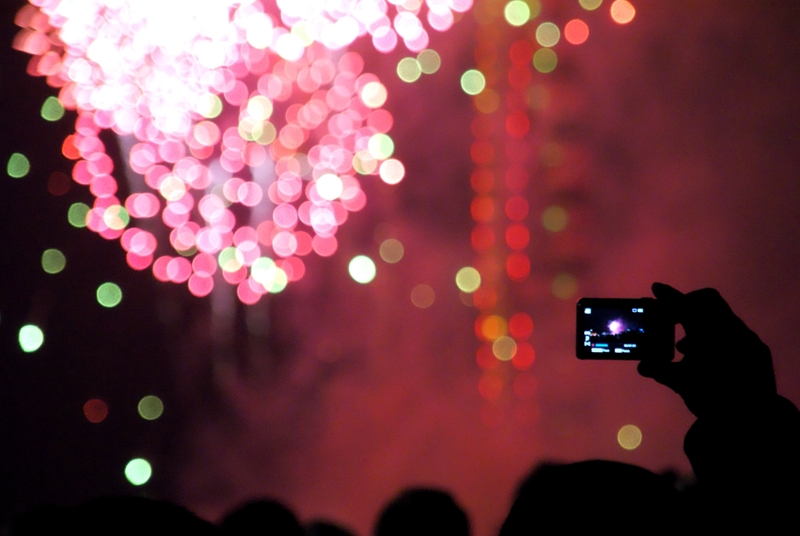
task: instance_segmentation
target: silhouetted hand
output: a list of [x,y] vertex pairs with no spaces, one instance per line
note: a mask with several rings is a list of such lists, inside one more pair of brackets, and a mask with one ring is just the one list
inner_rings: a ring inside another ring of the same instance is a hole
[[689,410],[698,417],[713,416],[724,416],[743,408],[753,409],[773,400],[777,395],[770,350],[734,313],[716,290],[707,288],[685,294],[667,285],[656,283],[652,287],[653,294],[675,322],[683,326],[686,336],[676,344],[676,349],[684,355],[683,360],[670,362],[643,360],[638,367],[639,373],[671,388],[683,398]]

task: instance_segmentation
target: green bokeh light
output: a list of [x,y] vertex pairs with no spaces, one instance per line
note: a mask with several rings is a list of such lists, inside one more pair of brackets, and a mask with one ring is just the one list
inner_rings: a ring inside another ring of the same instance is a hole
[[142,458],[136,458],[129,461],[124,470],[125,475],[128,481],[135,486],[140,486],[148,482],[152,475],[152,468],[149,462]]
[[222,102],[219,96],[209,93],[200,98],[197,104],[197,111],[206,118],[211,119],[216,118],[222,112],[223,106]]
[[542,48],[535,52],[533,59],[533,65],[540,73],[550,73],[557,67],[557,56],[555,52],[548,48]]
[[57,249],[46,249],[43,253],[41,261],[43,270],[50,274],[55,274],[61,272],[65,267],[66,259],[63,253]]
[[479,272],[474,267],[464,267],[457,272],[456,279],[456,284],[460,290],[466,293],[471,293],[476,291],[480,287],[481,279]]
[[536,34],[537,43],[544,47],[552,47],[556,45],[560,39],[561,33],[557,25],[551,22],[544,22],[537,27]]
[[486,88],[486,81],[484,76],[480,71],[472,69],[465,72],[461,78],[461,87],[468,95],[478,95]]
[[441,65],[441,59],[438,53],[432,49],[427,49],[420,52],[417,57],[422,73],[427,74],[432,74],[438,71]]
[[278,293],[285,289],[288,284],[288,276],[284,270],[277,266],[275,262],[268,257],[260,257],[251,265],[251,274],[254,280],[263,286],[269,293]]
[[558,232],[563,230],[567,226],[569,218],[568,213],[563,207],[555,205],[547,208],[542,215],[542,223],[545,229],[551,232]]
[[397,67],[397,73],[399,78],[405,82],[411,83],[419,79],[422,73],[422,69],[420,63],[417,59],[409,57],[399,60]]
[[164,408],[163,403],[159,397],[152,395],[148,395],[141,399],[138,404],[138,412],[141,417],[146,420],[156,420],[163,414]]
[[15,178],[21,178],[27,175],[30,170],[30,163],[27,157],[20,153],[13,153],[10,157],[7,166],[7,172],[10,177]]
[[120,303],[122,299],[122,292],[119,286],[114,283],[108,282],[99,286],[96,294],[98,303],[103,306],[109,308],[114,307]]
[[29,353],[36,351],[41,347],[44,341],[44,335],[41,329],[37,325],[29,324],[24,326],[20,329],[18,338],[20,346],[24,352]]
[[86,227],[86,221],[90,208],[84,203],[77,202],[71,205],[68,211],[68,220],[71,225],[78,228]]
[[57,121],[64,116],[65,110],[62,104],[57,97],[51,96],[45,100],[41,109],[41,117],[48,121]]
[[357,282],[363,284],[370,283],[376,277],[376,267],[373,261],[368,256],[360,255],[353,258],[350,262],[348,268],[351,277]]
[[601,5],[603,0],[579,0],[579,4],[586,10],[591,11],[597,9]]
[[390,136],[382,133],[372,135],[368,142],[368,151],[373,157],[380,160],[384,160],[392,156],[394,149],[394,143]]
[[522,26],[528,22],[531,18],[531,10],[527,3],[521,0],[512,0],[505,5],[504,12],[504,17],[509,24],[517,27]]

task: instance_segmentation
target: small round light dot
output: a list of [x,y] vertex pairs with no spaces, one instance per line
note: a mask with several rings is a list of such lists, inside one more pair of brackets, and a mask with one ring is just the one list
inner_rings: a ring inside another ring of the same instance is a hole
[[388,95],[387,91],[384,85],[377,81],[372,81],[365,84],[361,91],[361,99],[369,108],[379,108],[386,102]]
[[577,291],[578,286],[577,281],[574,276],[564,273],[556,276],[551,283],[551,290],[554,296],[560,299],[571,299]]
[[20,329],[18,339],[20,346],[24,352],[29,353],[36,351],[41,347],[44,341],[44,335],[41,329],[35,325],[29,324],[24,326]]
[[21,178],[26,176],[30,170],[30,163],[27,157],[20,153],[13,153],[10,157],[7,166],[7,174],[13,178]]
[[376,273],[376,267],[372,259],[364,255],[360,255],[353,258],[349,263],[348,270],[352,278],[357,282],[363,284],[367,284],[374,280]]
[[603,0],[579,0],[579,4],[587,11],[592,11],[596,9],[601,5]]
[[65,110],[63,106],[57,97],[51,96],[44,101],[40,114],[42,118],[48,121],[57,121],[64,116]]
[[619,24],[626,24],[632,21],[635,15],[635,9],[633,5],[626,0],[616,0],[611,6],[610,11],[612,19]]
[[484,76],[480,71],[472,69],[465,72],[461,78],[461,87],[468,95],[478,95],[486,88],[486,81]]
[[86,402],[83,407],[83,411],[86,418],[89,422],[96,424],[102,422],[108,416],[108,406],[103,400],[97,399],[91,399]]
[[530,20],[531,16],[531,10],[527,3],[522,0],[512,0],[505,5],[504,12],[504,17],[509,24],[517,27],[522,26]]
[[557,206],[551,206],[545,210],[542,216],[542,223],[545,229],[551,232],[558,232],[563,230],[567,225],[569,220],[567,211],[563,207]]
[[114,307],[120,303],[122,299],[122,292],[119,286],[114,283],[108,282],[100,285],[97,290],[96,294],[98,303],[104,307],[110,308]]
[[125,468],[124,473],[127,479],[132,485],[137,486],[143,485],[149,481],[152,475],[152,468],[149,462],[142,458],[135,458],[128,462]]
[[399,78],[405,82],[411,83],[419,79],[422,73],[422,69],[418,59],[408,57],[400,60],[397,66],[397,73]]
[[427,74],[432,74],[438,71],[441,65],[441,59],[438,53],[432,49],[426,49],[419,53],[417,57],[422,73]]
[[623,426],[618,432],[617,441],[621,447],[626,450],[633,450],[639,447],[642,441],[642,432],[637,426],[631,424]]
[[68,211],[68,220],[71,225],[78,228],[86,227],[87,223],[86,221],[90,208],[84,203],[77,202],[71,205]]
[[153,395],[149,395],[144,397],[139,401],[137,409],[140,416],[146,420],[156,420],[163,414],[164,408],[163,403],[159,397]]
[[429,285],[423,284],[419,284],[412,289],[411,298],[412,303],[417,307],[423,309],[430,307],[435,302],[435,292]]
[[492,351],[496,358],[502,361],[508,361],[513,358],[517,351],[517,345],[513,338],[506,336],[500,336],[492,344]]
[[55,274],[61,272],[65,267],[66,259],[63,253],[57,249],[48,249],[43,252],[41,261],[43,270],[50,274]]
[[544,22],[537,27],[536,34],[536,39],[539,44],[544,47],[552,47],[556,45],[560,39],[560,31],[557,25],[551,22]]
[[395,239],[386,239],[380,244],[379,252],[382,259],[386,262],[392,264],[399,262],[402,258],[404,254],[404,248],[401,242]]
[[464,267],[457,272],[456,279],[456,284],[461,291],[467,293],[473,293],[480,287],[481,281],[480,273],[474,267]]
[[533,59],[533,65],[538,71],[544,74],[552,72],[557,67],[557,56],[555,52],[549,48],[542,48],[535,52]]
[[570,44],[579,45],[585,42],[589,36],[589,28],[586,23],[579,19],[573,19],[566,24],[564,30],[565,38]]

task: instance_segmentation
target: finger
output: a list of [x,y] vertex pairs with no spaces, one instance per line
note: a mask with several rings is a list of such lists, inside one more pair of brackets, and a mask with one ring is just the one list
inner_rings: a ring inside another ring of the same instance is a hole
[[666,284],[656,282],[652,285],[651,289],[659,304],[663,309],[669,320],[674,323],[679,323],[681,312],[684,308],[683,303],[685,299],[685,295],[676,289]]
[[637,370],[642,376],[652,378],[657,382],[667,386],[677,393],[681,394],[681,362],[669,362],[644,360],[639,363]]

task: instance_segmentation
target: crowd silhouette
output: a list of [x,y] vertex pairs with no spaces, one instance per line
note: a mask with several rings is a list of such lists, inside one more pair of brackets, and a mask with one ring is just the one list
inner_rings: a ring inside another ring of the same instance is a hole
[[[655,473],[633,465],[603,460],[539,464],[522,482],[499,532],[500,536],[514,536],[561,532],[572,533],[582,529],[621,529],[628,527],[657,533],[727,529],[788,530],[792,526],[800,476],[800,413],[790,401],[778,395],[769,347],[738,318],[716,290],[702,289],[684,294],[670,286],[655,283],[652,291],[675,323],[683,326],[686,336],[675,345],[683,357],[676,361],[643,359],[638,366],[639,373],[669,387],[679,394],[697,419],[685,436],[684,449],[696,476],[695,484],[678,489],[673,475]],[[9,535],[63,534],[102,535],[207,534],[301,536],[345,536],[354,532],[325,519],[303,524],[289,507],[275,500],[255,499],[232,510],[217,525],[204,520],[182,507],[167,502],[139,497],[99,498],[76,507],[43,506],[12,521],[4,530]],[[403,491],[376,516],[373,536],[470,536],[470,523],[466,512],[446,490],[413,487]]]

